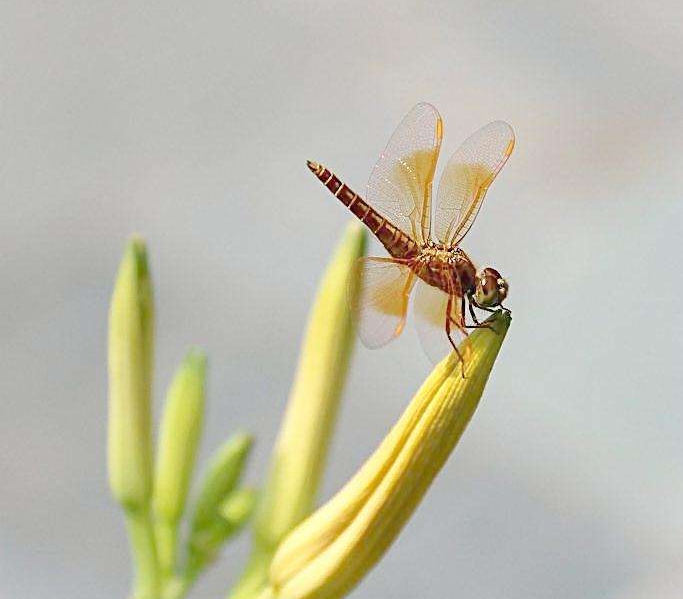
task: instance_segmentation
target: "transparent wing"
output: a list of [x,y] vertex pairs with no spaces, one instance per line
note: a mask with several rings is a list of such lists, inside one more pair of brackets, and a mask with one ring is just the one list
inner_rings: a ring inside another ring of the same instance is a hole
[[435,231],[438,241],[448,245],[457,245],[469,230],[477,215],[489,186],[505,163],[513,150],[515,138],[512,128],[504,121],[495,121],[477,131],[463,143],[450,159],[442,175],[439,185],[435,214]]
[[355,304],[350,306],[358,322],[358,333],[365,346],[372,349],[385,345],[401,333],[405,325],[409,294],[413,286],[415,277],[410,268],[389,258],[371,258],[359,258],[356,267],[359,271],[361,289]]
[[420,243],[428,241],[430,233],[432,184],[442,136],[442,121],[437,109],[425,102],[415,106],[406,116],[395,131],[373,170],[369,180],[366,198],[367,202],[394,225]]
[[[442,360],[445,356],[452,352],[453,348],[448,339],[446,328],[446,316],[449,296],[443,291],[424,282],[419,280],[415,293],[413,309],[418,337],[423,350],[429,359],[435,364]],[[465,336],[457,327],[453,326],[451,330],[451,337],[458,346]],[[460,319],[460,301],[454,301],[451,307],[451,316],[455,319]]]

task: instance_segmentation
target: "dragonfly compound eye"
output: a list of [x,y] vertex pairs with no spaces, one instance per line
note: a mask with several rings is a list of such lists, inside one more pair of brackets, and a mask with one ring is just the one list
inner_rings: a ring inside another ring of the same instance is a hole
[[483,307],[493,307],[498,305],[507,297],[508,284],[494,268],[485,268],[477,274],[477,279],[475,293],[475,299],[478,304]]

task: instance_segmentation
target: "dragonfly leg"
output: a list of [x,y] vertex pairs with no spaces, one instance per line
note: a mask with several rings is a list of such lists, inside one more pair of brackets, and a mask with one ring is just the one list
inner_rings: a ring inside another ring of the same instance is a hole
[[473,327],[465,324],[462,322],[460,322],[448,314],[447,317],[450,321],[451,324],[455,325],[460,331],[464,336],[469,336],[469,331],[468,333],[467,328],[476,328],[478,327]]
[[509,314],[510,310],[500,304],[495,309],[482,306],[477,303],[472,295],[468,296],[469,302],[469,310],[471,315],[477,326],[468,328],[487,328],[498,334],[497,330],[489,324],[485,323],[480,323],[476,317],[473,306],[490,313],[496,313],[498,309],[502,309]]
[[[480,324],[478,320],[475,312],[473,303],[470,298],[470,300],[468,303],[468,308],[472,319],[475,324]],[[463,300],[464,302],[464,297]]]
[[[464,359],[462,355],[454,341],[451,336],[451,324],[455,324],[462,331],[460,327],[451,316],[452,298],[449,297],[447,305],[447,309],[445,326],[448,339],[455,352],[459,359],[461,366],[461,374],[463,379],[465,379],[465,364]],[[462,332],[466,334],[466,330]]]
[[464,298],[462,298],[462,302],[459,320],[455,319],[449,312],[447,315],[453,325],[455,325],[464,336],[469,336],[469,333],[467,329],[480,328],[490,328],[490,325],[486,324],[477,323],[476,325],[467,325],[464,315]]
[[[495,332],[495,330],[490,324],[486,323],[482,323],[478,320],[474,311],[473,303],[471,300],[468,304],[469,311],[472,318],[475,324],[473,325],[469,325],[462,323],[465,328],[475,329],[480,328],[486,328]],[[463,295],[462,302],[461,313],[464,315],[465,311],[465,298]],[[462,320],[464,321],[464,316]]]

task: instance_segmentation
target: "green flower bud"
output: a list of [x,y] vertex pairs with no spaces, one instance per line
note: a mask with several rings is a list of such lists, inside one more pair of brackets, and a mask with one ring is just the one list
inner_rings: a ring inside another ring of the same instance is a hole
[[251,515],[255,501],[255,491],[248,489],[234,490],[241,477],[247,459],[253,445],[253,437],[245,433],[238,433],[223,444],[211,459],[200,487],[200,491],[195,504],[187,546],[188,557],[184,575],[188,587],[205,566],[213,561],[223,543],[240,529]]
[[253,436],[242,432],[236,434],[224,443],[215,453],[211,459],[200,486],[200,490],[195,503],[192,518],[192,531],[198,531],[210,525],[219,515],[219,506],[233,490],[240,479],[247,460],[253,446]]
[[149,506],[152,490],[151,386],[153,362],[153,340],[154,322],[152,286],[145,244],[141,239],[134,238],[129,241],[119,268],[110,306],[108,362],[109,378],[108,459],[109,484],[113,495],[124,509],[129,537],[133,553],[136,576],[133,594],[133,599],[155,599],[159,588],[157,557]]
[[114,497],[125,507],[131,509],[143,509],[149,501],[152,489],[151,385],[152,375],[154,322],[152,288],[145,244],[141,239],[133,238],[127,245],[119,270],[111,302],[109,316],[109,351],[108,355],[109,383],[108,455],[109,483]]
[[201,351],[191,351],[187,356],[178,370],[170,386],[160,429],[157,456],[155,484],[153,504],[157,537],[157,548],[163,575],[171,574],[175,565],[178,525],[184,510],[202,430],[205,402],[205,389],[206,357]]
[[230,494],[221,505],[219,512],[223,519],[236,531],[248,520],[252,513],[256,503],[257,493],[254,489],[248,488],[243,488]]
[[214,561],[220,549],[225,542],[240,531],[252,515],[257,495],[255,490],[248,488],[242,488],[229,494],[220,505],[213,520],[200,529],[193,530],[188,545],[188,558],[185,576],[188,581],[192,581],[204,567]]

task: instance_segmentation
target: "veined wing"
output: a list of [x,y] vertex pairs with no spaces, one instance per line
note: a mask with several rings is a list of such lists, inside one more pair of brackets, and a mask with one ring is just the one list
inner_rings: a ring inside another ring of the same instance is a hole
[[360,280],[361,290],[355,305],[350,306],[357,320],[358,326],[358,333],[364,345],[372,349],[385,345],[401,333],[405,325],[409,294],[415,281],[415,276],[408,265],[396,262],[390,258],[378,258],[371,257],[358,259],[357,267],[360,271]]
[[442,175],[439,185],[435,216],[435,232],[438,240],[447,245],[458,245],[470,228],[476,217],[489,187],[509,157],[514,147],[514,132],[508,124],[502,121],[495,121],[477,131],[463,143],[450,159]]
[[368,184],[366,199],[368,203],[392,224],[411,236],[419,243],[424,243],[429,239],[430,233],[432,184],[442,136],[442,122],[438,111],[430,104],[422,103],[415,106],[402,121],[394,133],[372,172]]

